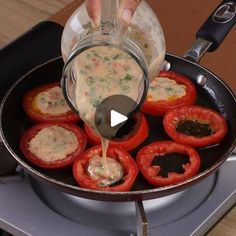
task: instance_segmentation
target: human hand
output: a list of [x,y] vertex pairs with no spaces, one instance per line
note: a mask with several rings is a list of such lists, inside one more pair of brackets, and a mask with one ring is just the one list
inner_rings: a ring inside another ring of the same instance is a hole
[[[124,23],[129,24],[133,15],[141,0],[121,0],[120,7],[119,6],[118,16]],[[98,25],[100,24],[101,14],[101,1],[103,0],[85,0],[87,10],[89,15],[96,25]]]

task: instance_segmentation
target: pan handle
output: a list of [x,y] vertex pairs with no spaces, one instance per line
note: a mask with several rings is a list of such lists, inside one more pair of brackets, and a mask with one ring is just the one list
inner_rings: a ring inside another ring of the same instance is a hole
[[196,34],[197,39],[193,45],[189,51],[183,57],[194,62],[198,63],[199,61],[206,51],[212,51],[216,50],[236,22],[236,0],[224,0],[213,12],[200,28]]

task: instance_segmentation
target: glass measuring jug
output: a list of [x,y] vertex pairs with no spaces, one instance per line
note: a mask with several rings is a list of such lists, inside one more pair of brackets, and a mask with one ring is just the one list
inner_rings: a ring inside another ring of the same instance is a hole
[[[137,8],[129,24],[122,22],[118,15],[119,7],[119,0],[103,0],[102,3],[100,24],[96,25],[90,18],[86,10],[85,4],[82,4],[73,14],[68,21],[63,32],[61,45],[63,58],[65,62],[62,79],[62,88],[69,103],[79,114],[85,122],[94,127],[93,123],[95,110],[101,101],[108,96],[116,94],[123,94],[132,98],[138,105],[142,104],[146,96],[149,82],[150,79],[157,74],[161,67],[164,60],[165,52],[165,42],[163,32],[159,22],[155,14],[146,2],[142,1]],[[103,73],[99,67],[101,67],[108,73]],[[106,84],[103,83],[105,78]],[[115,85],[116,89],[112,89]]]

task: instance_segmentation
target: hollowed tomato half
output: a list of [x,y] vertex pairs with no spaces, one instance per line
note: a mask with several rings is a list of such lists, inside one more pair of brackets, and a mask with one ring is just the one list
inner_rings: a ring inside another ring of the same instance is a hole
[[166,132],[171,138],[177,142],[189,145],[195,147],[203,147],[219,143],[225,136],[227,132],[227,125],[226,121],[223,116],[219,113],[215,111],[208,108],[192,105],[194,106],[186,106],[176,109],[170,111],[165,114],[163,121],[164,128]]
[[175,108],[178,108],[185,105],[191,105],[195,103],[196,97],[196,89],[192,81],[188,78],[182,75],[172,71],[161,71],[158,76],[154,78],[149,87],[147,96],[145,101],[142,107],[142,111],[148,114],[156,116],[163,116],[166,112]]
[[[83,188],[99,190],[106,191],[129,191],[132,187],[135,181],[136,177],[138,173],[138,168],[135,162],[131,156],[124,150],[118,147],[114,146],[108,146],[107,154],[105,158],[109,158],[109,160],[104,160],[102,153],[102,148],[100,144],[87,150],[75,159],[73,166],[73,171],[74,177],[78,184]],[[104,180],[112,181],[114,177],[115,173],[119,172],[114,168],[120,168],[122,173],[119,177],[118,181],[111,184],[104,185],[105,181]],[[111,163],[108,167],[107,166],[108,170],[104,169],[107,162]],[[94,172],[88,170],[92,169]],[[108,171],[108,174],[105,172]]]
[[198,173],[200,166],[201,160],[199,155],[195,149],[189,146],[181,144],[171,141],[156,141],[144,147],[138,152],[136,160],[139,169],[146,180],[152,185],[157,187],[162,186],[172,185],[186,180],[192,177]]
[[[149,129],[148,124],[145,117],[142,113],[136,113],[132,118],[128,119],[127,123],[122,127],[120,131],[117,135],[118,137],[114,139],[109,140],[109,144],[115,146],[121,147],[127,151],[131,151],[132,150],[142,143],[147,137],[149,132]],[[88,142],[92,145],[94,145],[101,144],[101,140],[98,134],[91,128],[87,125],[85,123],[85,131],[88,137]]]
[[84,131],[74,124],[54,122],[43,122],[35,125],[25,131],[21,138],[20,144],[20,148],[25,157],[31,162],[36,165],[44,168],[51,169],[66,167],[72,164],[75,158],[81,154],[84,151],[87,141],[86,135]]
[[51,121],[62,122],[76,122],[79,120],[79,116],[73,111],[69,107],[63,95],[59,82],[53,82],[34,88],[30,90],[24,95],[23,100],[23,107],[26,113],[31,120],[38,123],[39,122]]

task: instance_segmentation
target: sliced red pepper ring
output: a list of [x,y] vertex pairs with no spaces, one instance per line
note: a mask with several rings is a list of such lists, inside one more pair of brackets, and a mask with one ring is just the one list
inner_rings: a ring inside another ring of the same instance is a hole
[[193,106],[186,106],[176,109],[170,111],[165,114],[163,121],[164,128],[166,132],[171,138],[177,142],[189,145],[195,147],[203,147],[219,143],[225,136],[227,132],[227,125],[226,121],[223,116],[219,113],[208,108],[197,106],[191,105]]
[[59,122],[76,122],[80,119],[78,115],[68,107],[67,103],[63,96],[62,90],[61,90],[59,82],[53,82],[40,86],[39,86],[30,90],[24,95],[23,100],[23,107],[26,113],[31,120],[35,122],[48,122],[52,121]]
[[[150,84],[147,97],[142,107],[142,111],[148,114],[156,116],[162,116],[168,111],[175,108],[178,108],[185,105],[191,105],[195,103],[197,91],[192,81],[183,75],[177,73],[173,71],[161,71],[157,77],[153,79],[152,83]],[[174,89],[166,83],[162,83],[160,79],[167,79],[175,81],[179,85],[185,88],[185,95],[177,96],[175,92],[170,92]],[[156,100],[155,96],[152,96],[152,88],[156,95],[163,93],[168,96],[164,98]],[[156,91],[158,88],[165,91]]]
[[44,122],[35,125],[25,131],[21,138],[20,144],[20,148],[25,157],[31,162],[36,165],[48,169],[54,169],[63,168],[68,166],[72,164],[75,158],[80,155],[80,153],[84,151],[87,141],[86,135],[84,131],[74,124],[67,123],[51,122]]
[[[129,123],[128,124],[129,127],[122,127],[122,130],[129,130],[131,126],[133,128],[126,134],[125,134],[121,136],[123,137],[110,140],[109,141],[109,145],[121,147],[127,151],[130,151],[134,149],[139,145],[147,138],[149,131],[148,123],[147,122],[145,116],[141,113],[136,113],[133,118],[133,125]],[[95,133],[95,131],[91,129],[88,125],[85,124],[85,131],[88,137],[88,142],[92,145],[96,145],[101,144],[101,140],[99,136]]]
[[[136,160],[139,169],[146,180],[152,185],[157,187],[162,186],[172,185],[186,180],[192,177],[198,173],[200,166],[201,160],[199,155],[195,149],[189,146],[170,141],[156,141],[144,147],[138,152]],[[178,156],[180,153],[182,160],[178,160]],[[172,166],[177,163],[177,169]],[[167,156],[172,153],[174,155]]]
[[90,148],[83,153],[79,157],[75,159],[73,167],[73,171],[74,177],[77,182],[80,186],[84,188],[97,190],[108,191],[114,191],[118,192],[129,191],[132,187],[135,181],[136,177],[138,173],[138,168],[135,162],[129,154],[124,150],[114,146],[110,146],[107,151],[107,157],[114,159],[116,161],[123,167],[124,175],[121,181],[115,185],[109,186],[101,186],[96,179],[91,178],[88,171],[89,164],[90,160],[94,157],[98,157],[102,159],[102,149],[101,145]]

